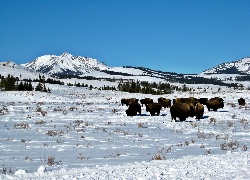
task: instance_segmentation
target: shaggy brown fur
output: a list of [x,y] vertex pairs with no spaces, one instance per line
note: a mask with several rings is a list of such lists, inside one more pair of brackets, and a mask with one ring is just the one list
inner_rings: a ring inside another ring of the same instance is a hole
[[166,101],[166,98],[160,97],[158,99],[158,103],[163,102],[165,99]]
[[180,121],[185,121],[187,117],[192,116],[194,114],[194,110],[192,106],[191,108],[187,103],[176,103],[172,105],[170,109],[170,113],[171,113],[172,120],[176,120],[176,117],[178,117]]
[[128,109],[126,111],[127,116],[136,116],[138,112],[140,115],[141,113],[141,106],[138,102],[134,101],[132,102],[130,102]]
[[206,104],[208,111],[210,111],[210,109],[213,109],[213,111],[217,111],[217,109],[225,107],[224,106],[224,100],[221,98],[216,97],[214,98],[210,98],[212,99],[208,100]]
[[193,97],[188,97],[190,98],[177,98],[173,100],[173,104],[178,103],[189,103],[187,104],[192,103],[197,103],[198,101],[199,100]]
[[128,99],[125,98],[121,99],[121,101],[122,107],[125,103],[126,106],[129,106],[129,104],[135,101],[138,102],[139,100],[140,99],[132,98],[126,98]]
[[160,111],[162,107],[163,106],[159,103],[151,103],[147,105],[146,106],[146,111],[149,112],[150,112],[151,116],[154,116],[156,112],[158,116],[160,115]]
[[142,105],[143,108],[143,104],[146,105],[150,103],[153,103],[153,99],[147,98],[143,98],[145,99],[141,99],[140,102]]
[[160,102],[159,102],[162,106],[162,107],[166,108],[167,106],[167,108],[171,107],[171,100],[170,99],[166,99],[164,100]]
[[204,107],[201,103],[197,103],[195,107],[195,113],[196,119],[202,119],[203,117],[204,111]]
[[198,100],[200,102],[198,103],[202,103],[200,104],[206,105],[206,103],[208,100],[208,98],[201,98]]

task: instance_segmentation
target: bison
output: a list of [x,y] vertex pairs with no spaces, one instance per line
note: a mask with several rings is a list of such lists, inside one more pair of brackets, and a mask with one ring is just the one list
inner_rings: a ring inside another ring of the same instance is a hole
[[245,106],[246,102],[245,104],[245,99],[241,98],[239,99],[238,100],[238,104],[241,106]]
[[171,100],[170,99],[166,99],[164,100],[160,102],[159,102],[162,106],[162,107],[166,108],[167,106],[167,108],[171,107]]
[[122,107],[125,103],[127,107],[129,105],[129,101],[131,100],[127,99],[124,98],[122,99],[121,100]]
[[150,112],[151,116],[154,116],[156,112],[158,116],[160,115],[160,111],[162,107],[163,106],[159,103],[151,103],[147,105],[146,106],[146,111],[149,112]]
[[186,104],[193,103],[197,103],[198,101],[199,100],[193,97],[188,97],[190,98],[179,98],[173,99],[173,104],[178,103],[188,103]]
[[158,99],[158,103],[163,102],[165,99],[166,101],[166,98],[160,97]]
[[[198,101],[199,100],[193,97],[188,97],[190,98],[175,98],[177,99],[173,100],[173,104],[178,103],[185,103],[189,105],[192,109],[194,109],[196,104],[197,104]],[[193,114],[191,114],[191,117],[195,116],[194,115],[194,112],[192,112]]]
[[143,103],[146,107],[147,104],[152,103],[153,103],[153,99],[147,98],[143,98],[145,99],[141,99],[140,102],[143,108]]
[[203,117],[204,112],[204,108],[203,104],[199,103],[197,103],[195,107],[195,113],[196,119],[202,119]]
[[178,117],[180,121],[185,121],[187,117],[191,116],[192,118],[193,116],[195,112],[194,113],[194,108],[186,103],[176,103],[172,105],[170,109],[170,113],[171,113],[172,120],[174,119],[176,122],[176,117]]
[[208,100],[206,104],[208,111],[210,111],[210,109],[213,109],[213,111],[217,111],[217,109],[225,107],[224,106],[224,100],[222,98],[216,97],[214,98],[210,98],[212,99]]
[[126,111],[127,116],[136,116],[138,112],[140,115],[141,113],[141,105],[136,101],[132,101],[134,102],[130,102],[128,109]]
[[121,101],[122,107],[125,103],[126,106],[129,106],[129,104],[135,101],[137,101],[138,103],[139,100],[135,98],[130,98],[126,99],[125,98],[121,99]]
[[198,102],[204,105],[206,105],[206,103],[208,100],[208,98],[200,98],[199,97]]

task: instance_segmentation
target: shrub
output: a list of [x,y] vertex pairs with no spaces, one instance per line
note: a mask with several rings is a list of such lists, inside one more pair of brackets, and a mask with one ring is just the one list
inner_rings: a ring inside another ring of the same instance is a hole
[[49,156],[47,162],[48,167],[49,166],[53,166],[55,163],[55,157]]
[[36,121],[35,124],[45,124],[46,122],[42,120],[38,121]]
[[28,129],[29,128],[29,124],[22,123],[18,123],[13,126],[17,129]]
[[138,124],[138,128],[143,128],[143,123],[139,122]]
[[217,121],[215,118],[210,118],[210,123],[212,124],[213,123],[215,125]]
[[55,137],[53,136],[60,136],[65,133],[63,132],[65,131],[59,130],[49,130],[47,133],[47,135]]
[[247,151],[247,146],[245,145],[242,146],[242,151]]
[[165,156],[163,155],[154,155],[156,156],[152,157],[152,160],[166,160]]
[[239,143],[236,141],[232,141],[230,142],[221,144],[220,146],[221,150],[234,150],[238,148],[239,148]]

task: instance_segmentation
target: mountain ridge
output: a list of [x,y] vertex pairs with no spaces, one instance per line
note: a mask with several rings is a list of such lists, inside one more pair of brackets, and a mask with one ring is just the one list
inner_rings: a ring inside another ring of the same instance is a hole
[[[9,74],[13,75],[21,79],[37,79],[39,73],[44,75],[42,76],[63,79],[68,83],[68,79],[78,79],[82,82],[82,79],[88,80],[97,80],[100,84],[104,83],[106,85],[110,83],[118,84],[121,80],[130,81],[139,80],[139,81],[172,83],[185,84],[210,84],[235,87],[239,84],[244,84],[245,86],[249,86],[249,80],[250,76],[237,74],[223,74],[221,72],[217,74],[212,71],[206,73],[194,74],[181,74],[173,72],[165,72],[143,67],[134,67],[130,66],[116,67],[110,67],[103,63],[101,63],[95,59],[91,58],[85,58],[78,56],[74,56],[68,53],[64,53],[60,56],[52,55],[44,55],[29,63],[20,65],[11,61],[5,62],[0,62],[1,75],[7,76]],[[249,68],[248,59],[243,58],[242,61],[233,61],[235,67],[246,71]],[[226,62],[218,67],[229,67]],[[224,73],[226,69],[221,68]],[[240,63],[242,66],[238,67]],[[218,68],[214,70],[220,70]]]
[[[103,71],[107,70],[111,68],[104,63],[99,61],[96,59],[88,57],[74,56],[66,52],[62,53],[64,54],[58,56],[56,55],[45,55],[41,56],[30,62],[21,65],[33,71],[44,73],[54,76],[80,76],[90,72],[97,71]],[[235,61],[222,63],[198,74],[241,74],[246,75],[250,74],[250,57],[246,57]]]
[[250,74],[250,57],[244,57],[246,58],[242,58],[242,59],[230,62],[223,63],[216,66],[207,70],[206,70],[201,73],[208,74]]
[[91,72],[95,70],[103,70],[108,69],[107,65],[101,62],[100,62],[96,59],[87,57],[75,56],[72,55],[66,52],[59,56],[53,55],[47,55],[41,56],[30,62],[22,65],[28,68],[28,69],[55,76],[66,75],[64,74],[71,75],[80,75],[84,74],[88,72]]

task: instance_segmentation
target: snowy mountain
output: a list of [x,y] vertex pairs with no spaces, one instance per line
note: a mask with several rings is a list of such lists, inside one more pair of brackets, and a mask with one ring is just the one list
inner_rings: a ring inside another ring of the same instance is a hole
[[108,66],[103,63],[102,63],[95,59],[91,58],[78,56],[74,56],[66,52],[59,56],[53,55],[46,55],[39,57],[33,61],[29,63],[27,63],[22,65],[34,71],[37,71],[42,73],[46,73],[52,75],[79,75],[94,71],[95,70],[104,70],[108,68]]
[[23,66],[12,61],[9,61],[5,62],[0,62],[0,65],[4,67],[14,68],[18,69],[27,70],[27,68]]
[[20,65],[10,61],[6,62],[0,62],[0,68],[1,72],[0,75],[6,76],[9,74],[22,79],[37,79],[39,75],[43,74],[47,78],[60,77],[66,84],[71,82],[66,79],[74,78],[78,79],[78,83],[90,84],[95,87],[112,86],[117,86],[121,79],[128,80],[135,80],[160,83],[158,82],[183,85],[184,84],[211,84],[221,86],[235,87],[239,84],[249,88],[250,61],[250,57],[229,63],[224,63],[198,74],[180,74],[172,72],[166,72],[154,70],[144,67],[134,67],[130,66],[116,67],[109,67],[95,59],[77,56],[74,56],[68,53],[65,53],[59,56],[53,55],[46,55],[39,57],[32,62]]
[[224,63],[221,64],[212,68],[202,72],[202,73],[207,74],[250,74],[250,57],[247,57],[236,61]]

